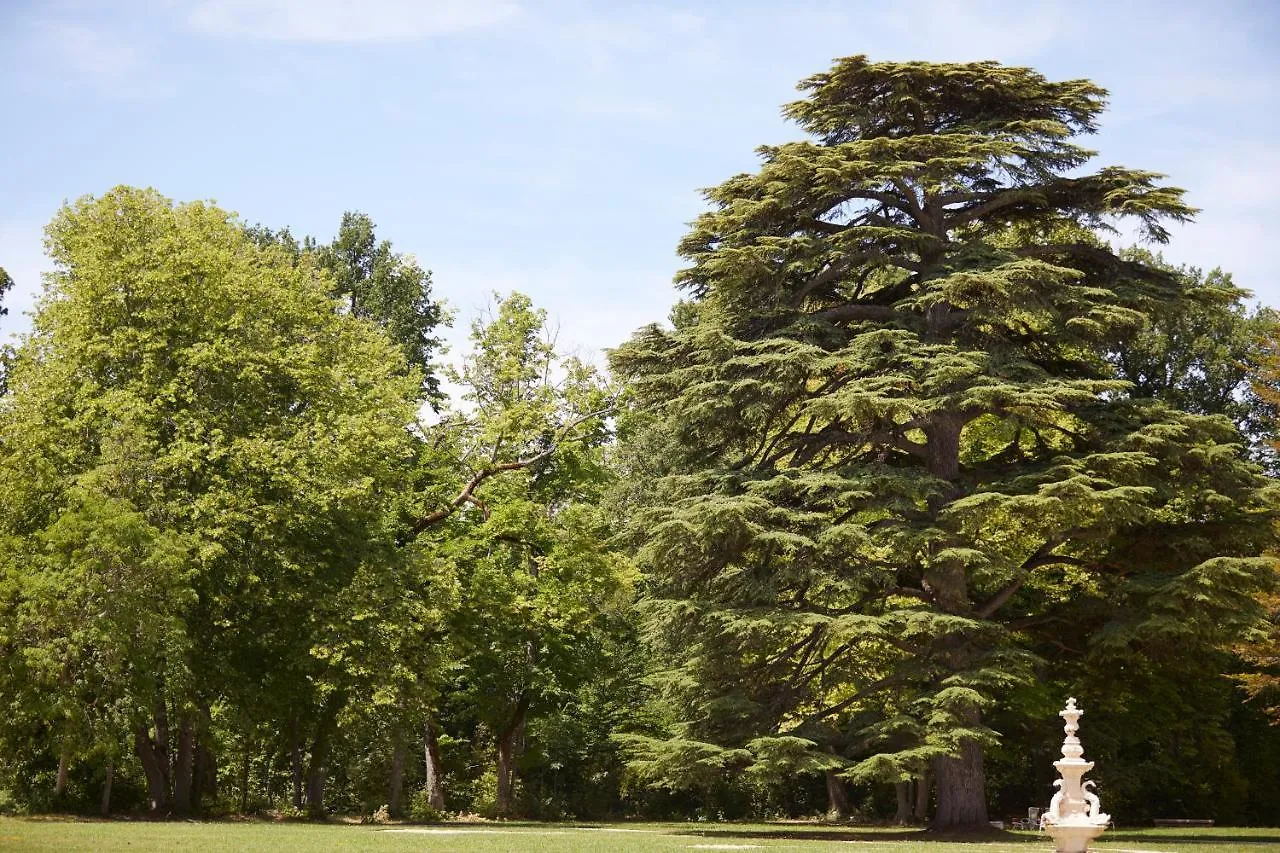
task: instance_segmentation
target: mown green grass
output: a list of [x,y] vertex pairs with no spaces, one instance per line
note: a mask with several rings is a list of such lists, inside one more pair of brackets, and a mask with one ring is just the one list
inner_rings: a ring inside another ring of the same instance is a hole
[[[0,818],[0,851],[192,851],[196,853],[225,853],[229,851],[386,851],[448,851],[452,853],[551,853],[650,853],[656,851],[721,850],[865,850],[869,853],[940,853],[950,850],[972,853],[1029,853],[1053,850],[1047,837],[1036,833],[994,832],[980,837],[938,838],[919,831],[796,824],[451,824],[435,826],[364,826],[360,825],[250,822],[208,822],[81,821]],[[1280,850],[1280,829],[1214,829],[1186,830],[1113,830],[1096,846],[1100,853],[1255,853]]]

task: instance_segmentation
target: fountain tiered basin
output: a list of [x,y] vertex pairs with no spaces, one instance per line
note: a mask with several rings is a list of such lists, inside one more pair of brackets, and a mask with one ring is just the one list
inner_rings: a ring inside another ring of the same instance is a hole
[[1062,758],[1053,763],[1061,778],[1054,783],[1058,789],[1042,819],[1042,827],[1054,840],[1057,853],[1086,853],[1089,842],[1106,830],[1111,818],[1100,810],[1100,798],[1092,791],[1093,781],[1083,781],[1083,777],[1095,764],[1083,759],[1083,748],[1077,735],[1079,718],[1084,712],[1076,706],[1075,698],[1069,698],[1065,710],[1058,714],[1065,719],[1064,731],[1066,735],[1062,748]]

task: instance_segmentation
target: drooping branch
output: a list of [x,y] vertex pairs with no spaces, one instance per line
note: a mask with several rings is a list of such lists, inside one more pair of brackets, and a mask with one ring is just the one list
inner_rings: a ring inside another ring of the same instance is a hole
[[1020,590],[1035,569],[1048,565],[1057,564],[1084,565],[1083,561],[1073,557],[1053,553],[1054,549],[1077,531],[1072,531],[1052,538],[1040,546],[1019,568],[1013,580],[1000,590],[977,609],[977,617],[984,619],[990,618]]
[[902,674],[895,674],[878,680],[869,684],[842,700],[810,715],[803,721],[802,725],[810,725],[840,712],[874,694],[889,687],[902,683],[906,680]]
[[1123,259],[1107,248],[1086,243],[1061,243],[1015,247],[1013,253],[1022,257],[1051,259],[1066,257],[1079,264],[1090,264],[1111,274],[1128,276],[1139,280],[1162,283],[1176,284],[1176,277],[1171,273],[1149,265]]

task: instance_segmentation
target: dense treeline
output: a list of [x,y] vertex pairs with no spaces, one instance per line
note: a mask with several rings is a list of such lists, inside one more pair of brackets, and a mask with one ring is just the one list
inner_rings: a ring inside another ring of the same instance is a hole
[[1280,820],[1280,728],[1276,727],[1276,453],[1279,320],[1218,271],[1171,267],[1148,249],[1113,249],[1107,232],[1127,219],[1156,244],[1195,213],[1157,174],[1118,167],[1086,172],[1092,153],[1072,140],[1093,131],[1106,94],[1088,81],[1052,82],[1025,68],[873,62],[853,56],[801,84],[806,97],[785,109],[810,139],[761,149],[762,167],[707,191],[711,206],[682,243],[684,302],[611,353],[612,374],[558,352],[543,313],[521,294],[498,295],[453,366],[443,364],[439,327],[450,320],[425,269],[378,237],[370,217],[348,212],[329,244],[246,222],[218,208],[123,186],[64,206],[46,232],[54,265],[28,334],[3,356],[0,432],[0,810],[437,818],[459,812],[542,818],[834,816],[952,826],[983,822],[1048,802],[1061,700],[1075,694],[1087,709],[1085,738],[1108,809],[1128,824],[1163,815],[1270,824]]

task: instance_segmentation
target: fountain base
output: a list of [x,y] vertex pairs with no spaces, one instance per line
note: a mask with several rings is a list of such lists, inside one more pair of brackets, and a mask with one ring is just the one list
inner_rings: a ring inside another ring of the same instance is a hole
[[1089,842],[1098,836],[1106,829],[1106,825],[1092,824],[1075,824],[1047,824],[1044,829],[1054,840],[1056,853],[1087,853]]

